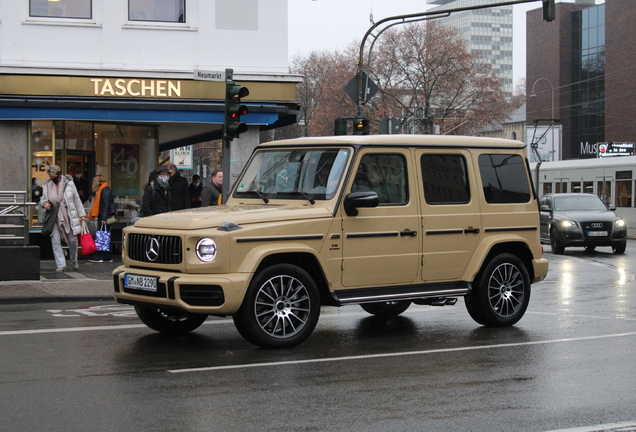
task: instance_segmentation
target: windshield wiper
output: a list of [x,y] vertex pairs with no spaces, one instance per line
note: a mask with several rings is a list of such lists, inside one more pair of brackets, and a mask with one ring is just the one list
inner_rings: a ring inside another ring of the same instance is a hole
[[308,201],[312,205],[316,204],[315,203],[315,201],[313,197],[301,191],[290,191],[285,193],[285,194],[294,195],[300,195]]
[[264,201],[265,204],[268,204],[269,202],[269,198],[260,191],[258,190],[254,190],[250,192],[255,192],[259,197],[260,198]]

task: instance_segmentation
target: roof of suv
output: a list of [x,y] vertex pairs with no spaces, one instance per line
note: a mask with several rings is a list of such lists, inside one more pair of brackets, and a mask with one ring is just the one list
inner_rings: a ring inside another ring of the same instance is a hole
[[526,145],[520,141],[496,138],[480,137],[474,137],[454,135],[403,135],[350,135],[315,137],[307,137],[294,139],[275,141],[261,144],[260,146],[287,146],[310,145],[344,145],[348,144],[355,145],[387,146],[396,145],[404,146],[445,147],[499,148],[518,149],[524,148]]

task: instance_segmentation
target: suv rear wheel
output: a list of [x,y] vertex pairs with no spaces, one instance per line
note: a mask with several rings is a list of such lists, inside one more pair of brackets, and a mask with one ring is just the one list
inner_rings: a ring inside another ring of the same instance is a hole
[[248,341],[258,346],[272,348],[286,348],[296,346],[308,338],[316,326],[320,312],[320,302],[316,284],[306,271],[297,266],[289,264],[276,264],[265,269],[255,276],[250,285],[240,308],[233,316],[234,323],[240,334]]
[[481,325],[492,327],[512,326],[521,319],[525,312],[529,303],[530,293],[530,281],[527,269],[523,263],[517,256],[507,253],[495,256],[485,267],[475,280],[472,291],[465,299],[467,309],[472,318]]

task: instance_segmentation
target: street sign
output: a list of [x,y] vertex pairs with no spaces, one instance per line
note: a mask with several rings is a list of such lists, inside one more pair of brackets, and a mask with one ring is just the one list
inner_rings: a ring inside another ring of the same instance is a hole
[[386,117],[380,121],[379,129],[381,134],[399,134],[401,130],[401,124],[398,118],[392,117]]
[[225,72],[221,71],[207,71],[195,69],[193,73],[193,80],[216,81],[225,81],[226,77]]
[[359,93],[359,81],[362,80],[363,82],[363,92],[362,99],[359,103],[364,104],[369,100],[379,91],[379,87],[371,80],[365,72],[358,72],[356,76],[345,85],[344,88],[345,93],[356,103],[358,103]]

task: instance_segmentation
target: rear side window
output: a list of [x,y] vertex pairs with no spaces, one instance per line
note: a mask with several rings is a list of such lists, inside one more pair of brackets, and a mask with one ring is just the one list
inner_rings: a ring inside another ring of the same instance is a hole
[[530,189],[524,160],[518,155],[492,154],[481,154],[478,159],[480,172],[485,198],[488,203],[527,203],[530,199]]
[[421,166],[424,189],[424,194],[426,202],[431,205],[440,204],[462,204],[470,201],[470,193],[465,158],[460,155],[436,154],[424,154],[421,158]]

